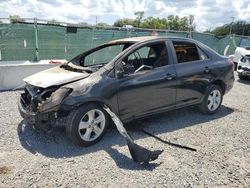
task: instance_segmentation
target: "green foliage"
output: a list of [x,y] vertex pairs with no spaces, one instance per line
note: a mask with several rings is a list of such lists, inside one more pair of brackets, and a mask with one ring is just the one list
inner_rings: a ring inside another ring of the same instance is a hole
[[218,27],[216,27],[213,31],[212,29],[211,33],[216,35],[219,36],[224,36],[230,34],[230,28],[231,30],[231,34],[243,35],[250,36],[250,24],[244,21],[238,21],[230,24],[226,24],[222,26]]
[[[179,16],[171,15],[166,18],[162,18],[154,17],[151,16],[146,18],[147,19],[142,19],[144,14],[144,12],[136,12],[135,15],[137,16],[136,19],[130,19],[124,18],[126,19],[121,19],[117,20],[114,24],[114,26],[118,27],[122,27],[124,25],[131,25],[135,27],[147,28],[152,29],[165,29],[183,31],[188,31],[190,27],[189,26],[189,21],[188,17],[184,17],[180,18]],[[191,29],[194,30],[195,30],[195,25],[192,25]]]
[[161,29],[168,29],[167,27],[167,23],[168,24],[166,19],[165,18],[161,19],[159,18],[155,18],[151,16],[151,17],[146,18],[143,22],[141,26],[143,28]]
[[168,29],[172,30],[187,31],[189,30],[189,27],[188,18],[186,17],[179,18],[179,16],[170,15],[167,19]]
[[19,15],[11,15],[10,14],[9,19],[11,23],[21,22],[25,22],[25,21],[22,17],[21,19]]
[[215,28],[212,32],[211,30],[211,33],[216,35],[219,36],[228,35],[230,31],[230,29],[231,28],[222,26],[220,27]]
[[135,20],[137,24],[138,29],[139,28],[143,17],[144,15],[144,11],[139,11],[134,13],[136,17],[136,20]]
[[124,25],[131,25],[135,27],[137,27],[136,21],[134,19],[130,19],[127,18],[123,19],[118,19],[118,20],[114,22],[113,26],[118,27],[122,27]]
[[102,22],[98,23],[97,23],[96,27],[100,28],[104,28],[110,26],[106,23]]

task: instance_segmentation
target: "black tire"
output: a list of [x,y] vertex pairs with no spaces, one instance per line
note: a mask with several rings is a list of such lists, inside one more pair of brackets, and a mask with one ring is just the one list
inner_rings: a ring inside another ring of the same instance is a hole
[[244,80],[245,80],[249,77],[248,76],[238,75],[239,79]]
[[[72,111],[69,115],[67,120],[66,131],[66,135],[76,144],[83,147],[86,147],[94,144],[101,140],[101,139],[104,135],[110,123],[110,118],[108,114],[97,104],[93,103],[89,103],[91,104],[84,105],[75,110]],[[87,112],[93,112],[94,110],[94,116],[96,116],[96,113],[103,113],[102,117],[105,117],[105,121],[104,126],[102,122],[102,128],[100,128],[100,125],[96,124],[95,126],[93,122],[92,121],[91,127],[81,129],[79,128],[81,120],[85,123],[88,123],[89,119]],[[87,130],[91,129],[92,131],[90,134],[90,140],[84,140],[84,135],[87,134]],[[92,128],[96,126],[98,126],[102,131],[100,135],[95,134],[94,128]],[[93,141],[91,137],[92,135],[93,138],[93,134],[98,137],[96,137]],[[87,119],[83,121],[83,118]],[[85,134],[84,132],[85,129]]]
[[[202,102],[199,106],[199,109],[202,113],[207,114],[213,114],[217,112],[220,107],[223,100],[223,93],[221,87],[217,85],[212,84],[208,89]],[[211,102],[211,99],[210,101],[209,96],[213,97],[212,92],[217,93],[217,90],[220,94],[220,101],[216,103],[214,100],[212,105],[215,104],[215,108],[214,109],[210,109],[212,108],[210,104]],[[210,108],[209,106],[210,105]]]

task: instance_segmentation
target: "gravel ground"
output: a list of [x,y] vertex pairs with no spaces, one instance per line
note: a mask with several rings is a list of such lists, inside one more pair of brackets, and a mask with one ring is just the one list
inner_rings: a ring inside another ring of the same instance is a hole
[[[151,149],[163,149],[164,151],[157,160],[147,166],[143,166],[132,161],[125,142],[113,127],[99,143],[88,148],[81,148],[74,145],[66,138],[63,130],[56,130],[46,133],[36,131],[24,125],[18,112],[16,103],[21,92],[0,92],[0,187],[126,187],[250,187],[250,106],[250,80],[242,82],[236,79],[234,87],[224,98],[223,105],[217,114],[211,116],[203,115],[195,108],[191,107],[173,111],[151,118],[128,125],[131,134],[135,139],[137,143]],[[196,148],[197,152],[181,149],[164,144],[132,128],[140,126],[166,140]]]

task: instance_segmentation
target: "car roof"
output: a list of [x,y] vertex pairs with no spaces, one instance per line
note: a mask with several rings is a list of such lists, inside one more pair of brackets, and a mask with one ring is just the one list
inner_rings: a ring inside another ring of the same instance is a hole
[[133,37],[125,38],[114,40],[111,41],[106,44],[111,44],[128,43],[134,43],[148,41],[154,40],[158,40],[162,39],[163,40],[170,39],[174,40],[172,39],[179,39],[187,41],[191,41],[195,42],[194,41],[188,38],[178,37],[174,37],[158,36],[143,36],[139,37]]
[[132,43],[137,42],[149,40],[151,40],[159,37],[153,36],[143,36],[141,37],[132,37],[119,39],[111,41],[108,43],[113,43],[132,42]]

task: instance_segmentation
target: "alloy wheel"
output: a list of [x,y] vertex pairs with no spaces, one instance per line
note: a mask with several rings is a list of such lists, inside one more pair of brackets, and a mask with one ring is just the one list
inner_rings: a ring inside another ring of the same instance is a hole
[[101,110],[97,109],[93,109],[89,111],[82,117],[82,118],[79,123],[78,130],[80,136],[83,140],[88,142],[92,141],[96,139],[101,135],[104,130],[106,121],[104,113]]
[[217,108],[220,106],[221,100],[221,94],[219,90],[216,89],[214,90],[209,94],[207,104],[208,108],[210,111],[214,111],[218,109]]

